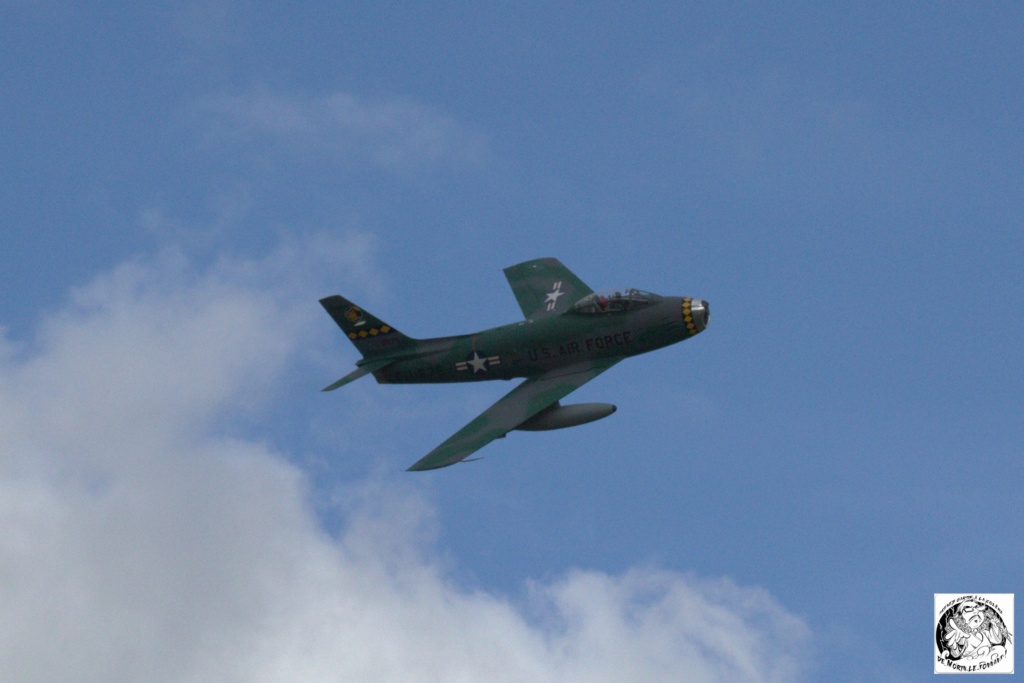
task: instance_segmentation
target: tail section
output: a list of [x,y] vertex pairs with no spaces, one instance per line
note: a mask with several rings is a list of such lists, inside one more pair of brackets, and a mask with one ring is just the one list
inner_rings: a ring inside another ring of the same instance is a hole
[[397,330],[348,300],[338,295],[320,299],[321,304],[336,323],[366,359],[395,351],[399,351],[415,345],[416,340],[407,337]]

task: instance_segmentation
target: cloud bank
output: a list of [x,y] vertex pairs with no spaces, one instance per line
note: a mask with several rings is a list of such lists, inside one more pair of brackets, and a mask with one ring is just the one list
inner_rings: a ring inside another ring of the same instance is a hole
[[460,585],[452,568],[439,561],[431,504],[410,483],[354,482],[347,521],[338,537],[325,534],[310,503],[307,474],[259,439],[235,436],[224,426],[241,412],[259,411],[273,396],[276,380],[293,362],[317,313],[299,285],[318,255],[367,274],[366,242],[354,239],[282,249],[260,261],[224,260],[201,271],[176,254],[125,264],[81,289],[43,319],[33,340],[0,348],[0,622],[0,670],[8,681],[290,682],[295,681],[797,681],[806,664],[810,642],[807,626],[761,590],[641,567],[617,576],[595,571],[574,570],[552,582],[527,582],[521,596],[504,596]]

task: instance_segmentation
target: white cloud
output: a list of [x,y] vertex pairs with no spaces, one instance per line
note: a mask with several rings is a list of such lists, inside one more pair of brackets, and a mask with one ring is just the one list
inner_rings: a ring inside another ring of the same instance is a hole
[[405,98],[373,99],[342,92],[320,97],[293,97],[260,90],[241,95],[211,98],[199,103],[198,110],[214,120],[223,133],[268,139],[306,158],[350,157],[393,170],[402,170],[435,164],[474,165],[480,162],[485,146],[483,136],[435,108]]
[[326,252],[347,271],[373,268],[364,239],[354,238],[286,247],[260,261],[224,260],[201,272],[173,253],[124,265],[75,293],[66,306],[45,320],[29,348],[0,355],[0,663],[4,679],[21,681],[402,681],[776,681],[798,679],[809,642],[807,627],[762,591],[642,567],[617,576],[577,570],[552,583],[532,583],[522,600],[462,587],[437,557],[431,507],[408,483],[366,482],[351,485],[345,530],[337,539],[323,533],[310,506],[306,476],[279,453],[256,441],[227,437],[217,425],[255,395],[268,393],[306,338],[309,319],[294,303],[307,295],[300,283],[311,260]]

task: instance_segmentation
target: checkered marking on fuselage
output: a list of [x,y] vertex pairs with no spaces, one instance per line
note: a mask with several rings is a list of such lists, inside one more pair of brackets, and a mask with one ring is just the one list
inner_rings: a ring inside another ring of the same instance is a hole
[[697,330],[694,321],[692,311],[692,298],[684,297],[682,303],[682,307],[683,319],[688,332],[691,336],[697,334]]

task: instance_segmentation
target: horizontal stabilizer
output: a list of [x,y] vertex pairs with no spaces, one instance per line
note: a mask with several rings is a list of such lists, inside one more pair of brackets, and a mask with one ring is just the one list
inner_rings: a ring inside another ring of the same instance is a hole
[[372,362],[360,365],[357,369],[321,390],[325,392],[332,391],[360,378],[367,374],[374,372],[390,364],[393,360],[386,360]]

